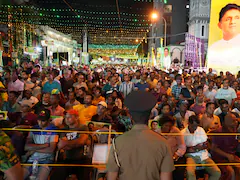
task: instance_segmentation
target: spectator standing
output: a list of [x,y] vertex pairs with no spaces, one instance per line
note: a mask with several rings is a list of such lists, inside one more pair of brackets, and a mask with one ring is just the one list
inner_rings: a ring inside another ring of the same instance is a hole
[[44,84],[43,88],[43,92],[45,93],[49,92],[50,94],[52,91],[52,90],[56,89],[60,92],[62,91],[60,83],[55,80],[54,79],[52,74],[50,72],[48,75],[48,81]]
[[73,87],[74,81],[71,77],[71,70],[67,69],[66,68],[63,72],[63,76],[60,80],[62,90],[65,97],[67,97],[69,92],[69,88],[70,89]]
[[124,98],[134,90],[134,83],[130,81],[130,79],[129,75],[125,74],[127,75],[124,75],[124,82],[120,84],[119,89],[119,90],[123,95]]
[[230,105],[230,109],[233,105],[234,101],[237,97],[235,90],[233,88],[229,87],[229,81],[228,79],[224,79],[223,82],[223,87],[218,90],[216,95],[215,97],[217,100],[222,99],[223,99],[227,100],[229,105]]
[[9,91],[8,100],[7,102],[4,102],[2,109],[4,111],[8,111],[8,113],[20,112],[20,108],[21,108],[17,101],[19,94],[19,93],[15,91],[11,91],[10,93]]
[[175,79],[177,84],[172,87],[172,95],[176,98],[174,99],[179,100],[179,96],[181,92],[182,86],[182,78],[180,74],[177,74],[175,77]]
[[102,96],[100,95],[102,95],[101,90],[101,88],[100,87],[96,87],[93,92],[94,94],[94,100],[93,98],[92,104],[96,106],[96,104],[97,106],[99,102],[104,101],[105,101],[105,98]]
[[184,79],[185,87],[182,88],[180,93],[179,98],[181,100],[187,100],[190,106],[194,103],[194,100],[196,96],[196,93],[193,91],[192,82],[191,78],[188,77]]
[[135,84],[135,90],[145,91],[149,91],[149,85],[146,81],[147,79],[147,75],[145,74],[144,73],[141,77],[141,81]]
[[190,110],[194,112],[197,116],[200,115],[204,114],[206,110],[206,103],[204,101],[204,96],[202,95],[197,95],[196,98],[196,102],[190,106]]
[[8,92],[13,91],[22,92],[24,89],[24,83],[19,80],[18,77],[17,72],[15,71],[13,71],[11,75],[11,80],[8,84]]
[[77,76],[77,82],[73,84],[73,87],[76,89],[83,87],[84,87],[86,91],[88,91],[88,87],[85,81],[86,81],[85,75],[81,73],[79,73],[75,76]]

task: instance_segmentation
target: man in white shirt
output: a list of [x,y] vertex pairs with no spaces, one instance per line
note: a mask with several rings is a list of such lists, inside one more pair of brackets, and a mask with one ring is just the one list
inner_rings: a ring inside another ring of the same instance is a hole
[[214,88],[213,90],[214,84],[214,82],[213,81],[209,81],[208,88],[204,91],[204,95],[207,99],[208,101],[213,102],[215,101],[215,97],[217,93],[217,92]]
[[218,99],[223,99],[227,100],[230,106],[230,109],[233,105],[234,101],[237,97],[236,92],[233,88],[229,87],[229,81],[228,79],[224,79],[223,82],[223,87],[218,90],[216,95],[215,98],[215,99],[220,100]]
[[[209,154],[207,150],[208,146],[207,145],[207,140],[208,138],[203,128],[199,127],[200,122],[197,116],[194,115],[189,118],[189,122],[187,127],[181,131],[184,136],[184,140],[187,148],[186,155],[186,163],[189,164],[211,164],[211,166],[206,166],[205,169],[208,172],[210,180],[215,180],[219,179],[221,175],[221,171],[220,170],[214,162],[209,156]],[[187,179],[190,180],[196,180],[195,169],[196,171],[196,166],[188,166],[186,167],[187,173]]]
[[171,64],[171,58],[169,54],[169,49],[167,48],[164,49],[163,65],[163,66],[166,71],[169,71]]
[[239,71],[240,67],[240,55],[239,57],[240,47],[240,8],[238,5],[234,4],[228,4],[221,10],[219,20],[218,26],[222,31],[223,35],[223,39],[218,41],[211,45],[209,49],[208,56],[208,67],[212,67],[216,69],[220,72],[221,71],[225,72],[231,70],[231,73],[235,74]]
[[8,92],[12,91],[21,92],[24,90],[24,83],[18,79],[18,76],[16,72],[14,71],[13,73],[12,71],[11,80],[8,85]]

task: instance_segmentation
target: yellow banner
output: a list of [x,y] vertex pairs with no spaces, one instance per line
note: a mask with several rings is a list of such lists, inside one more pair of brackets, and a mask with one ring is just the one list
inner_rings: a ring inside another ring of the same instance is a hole
[[228,71],[233,74],[237,74],[240,69],[240,58],[239,54],[240,50],[240,12],[239,8],[240,4],[240,0],[211,0],[211,7],[210,22],[209,29],[208,56],[207,67],[212,68],[218,72],[222,71],[224,72]]

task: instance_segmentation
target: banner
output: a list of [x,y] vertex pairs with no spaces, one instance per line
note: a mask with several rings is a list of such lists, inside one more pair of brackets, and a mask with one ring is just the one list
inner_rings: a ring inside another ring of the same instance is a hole
[[211,10],[209,30],[208,54],[207,59],[207,67],[212,68],[218,72],[222,71],[224,72],[228,71],[233,74],[237,74],[240,69],[240,58],[239,54],[240,50],[240,12],[239,10],[240,0],[211,0]]
[[200,38],[194,37],[196,36],[191,35],[188,33],[186,33],[185,38],[185,66],[196,68],[203,67],[204,65],[204,40]]

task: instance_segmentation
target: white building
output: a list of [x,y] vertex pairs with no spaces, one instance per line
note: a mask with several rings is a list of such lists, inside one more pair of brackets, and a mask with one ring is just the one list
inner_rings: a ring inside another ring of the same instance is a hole
[[189,28],[188,31],[190,34],[202,39],[204,39],[205,43],[205,51],[207,50],[208,42],[209,30],[210,12],[211,4],[211,0],[190,0],[189,23],[188,21],[188,24]]

